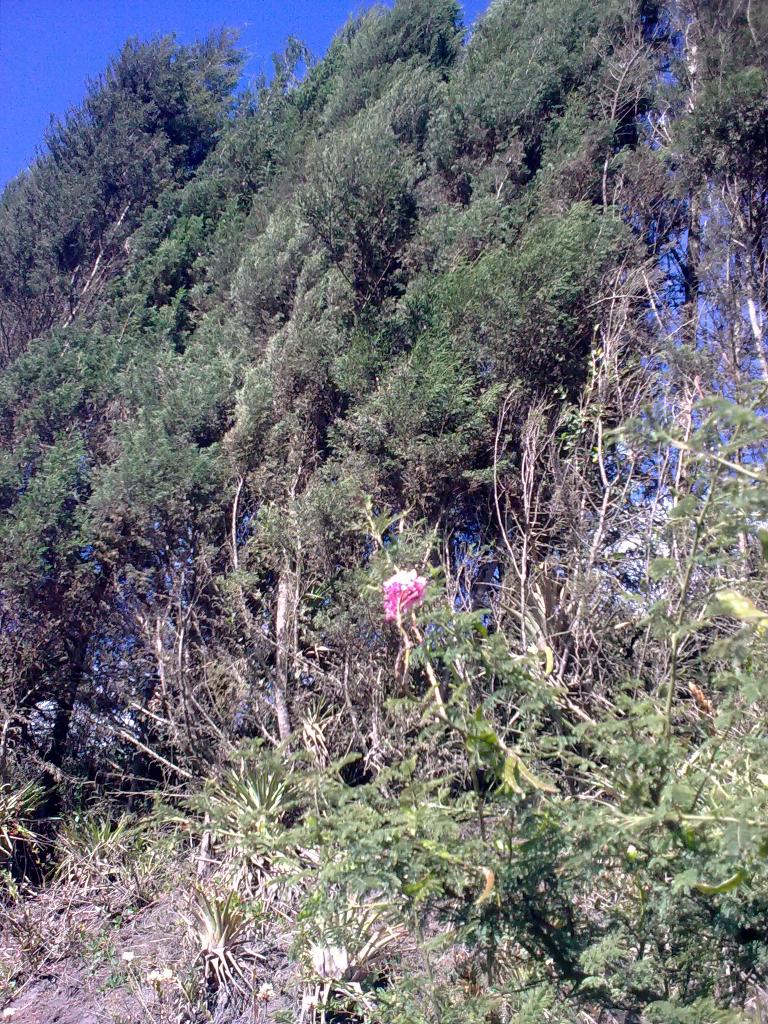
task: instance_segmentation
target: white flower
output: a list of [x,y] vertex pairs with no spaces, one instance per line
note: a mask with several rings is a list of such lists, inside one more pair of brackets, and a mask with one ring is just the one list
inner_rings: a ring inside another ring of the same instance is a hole
[[16,1015],[17,1011],[15,1008],[10,1007],[6,1007],[2,1012],[2,1019],[11,1019]]
[[263,983],[260,987],[257,994],[257,999],[266,1003],[273,999],[275,995],[275,991],[272,985],[268,983]]
[[323,979],[342,979],[349,968],[349,953],[344,947],[328,946],[313,942],[310,947],[310,956],[315,972]]
[[172,981],[174,977],[173,972],[167,967],[160,970],[154,969],[147,974],[147,981],[155,985],[159,985],[165,982]]
[[134,961],[136,954],[132,951],[124,951],[121,955],[121,959],[126,963],[131,963]]

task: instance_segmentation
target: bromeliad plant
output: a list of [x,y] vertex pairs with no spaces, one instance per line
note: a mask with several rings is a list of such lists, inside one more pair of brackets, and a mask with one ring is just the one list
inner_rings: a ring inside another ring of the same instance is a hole
[[[0,786],[0,869],[10,869],[16,857],[23,853],[35,857],[44,838],[33,825],[35,813],[40,806],[45,796],[45,789],[37,783],[29,782],[21,786],[14,786],[5,783]],[[0,870],[0,892],[2,888],[3,871]]]
[[310,978],[303,995],[303,1008],[319,1009],[321,1024],[325,1024],[330,1004],[343,1001],[367,1012],[375,1011],[375,1003],[369,993],[377,969],[388,953],[403,941],[407,933],[388,906],[353,902],[345,904],[340,896],[338,903],[320,907],[317,913],[310,916],[306,911],[307,923],[300,931],[296,945],[299,953],[309,971]]
[[279,823],[286,810],[289,794],[289,786],[280,768],[264,766],[253,767],[242,761],[237,768],[232,768],[225,772],[212,794],[210,802],[210,812],[214,821],[220,825],[225,834],[237,837],[250,833],[262,836],[267,835],[270,829]]
[[216,990],[222,987],[234,987],[246,992],[248,984],[245,968],[254,955],[244,948],[247,927],[249,919],[237,893],[233,891],[223,897],[216,896],[208,897],[203,891],[198,891],[195,896],[192,919],[189,924],[197,950],[197,960],[202,961],[205,982]]
[[38,843],[40,838],[31,825],[35,812],[42,802],[45,794],[44,788],[35,782],[29,782],[21,786],[15,787],[9,784],[0,784],[0,863],[12,859],[17,843],[33,847]]
[[292,787],[283,766],[266,761],[258,763],[244,757],[237,765],[226,770],[218,781],[214,782],[209,791],[192,803],[206,813],[211,833],[233,852],[239,869],[245,870],[260,891],[269,880],[276,862],[280,859],[280,846],[277,840],[282,832],[293,801]]
[[102,884],[104,878],[125,868],[135,851],[145,824],[134,821],[130,816],[124,814],[113,820],[108,817],[75,816],[61,830],[58,837],[60,856],[57,872],[58,877],[85,886]]

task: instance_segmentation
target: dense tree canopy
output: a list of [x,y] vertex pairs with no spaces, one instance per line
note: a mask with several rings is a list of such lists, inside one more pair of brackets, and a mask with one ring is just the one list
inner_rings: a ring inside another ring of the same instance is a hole
[[[36,161],[0,198],[0,854],[10,906],[20,877],[43,887],[71,861],[75,825],[93,815],[105,829],[169,829],[223,858],[199,905],[252,921],[278,906],[304,974],[306,1019],[424,1022],[744,1022],[766,984],[768,805],[765,706],[768,337],[768,15],[754,0],[496,0],[468,34],[454,0],[397,0],[351,19],[320,61],[291,39],[269,79],[236,94],[241,55],[226,32],[190,47],[168,39],[128,43],[78,107],[52,126]],[[204,987],[185,999],[218,1014],[245,998],[233,949],[203,947]],[[405,569],[429,582],[424,600],[387,623],[381,606],[381,582]]]

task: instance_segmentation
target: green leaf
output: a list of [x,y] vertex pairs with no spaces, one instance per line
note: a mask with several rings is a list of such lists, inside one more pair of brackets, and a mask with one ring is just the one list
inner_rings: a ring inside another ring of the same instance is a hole
[[507,751],[505,757],[502,778],[504,785],[513,792],[521,794],[524,790],[521,782],[526,783],[530,788],[549,793],[557,792],[550,784],[539,778],[530,771],[519,756],[513,752]]
[[723,589],[716,593],[710,605],[710,611],[716,614],[727,615],[746,623],[755,625],[760,631],[768,627],[768,613],[758,609],[752,601],[735,590]]
[[551,675],[554,669],[554,655],[552,649],[548,645],[544,645],[543,652],[545,659],[544,675],[548,677]]
[[748,879],[748,873],[743,868],[738,870],[729,878],[718,884],[709,884],[701,882],[694,883],[694,888],[705,895],[711,896],[724,894],[735,889]]
[[650,561],[649,574],[652,580],[659,580],[669,575],[674,571],[676,564],[674,560],[666,558],[657,558]]

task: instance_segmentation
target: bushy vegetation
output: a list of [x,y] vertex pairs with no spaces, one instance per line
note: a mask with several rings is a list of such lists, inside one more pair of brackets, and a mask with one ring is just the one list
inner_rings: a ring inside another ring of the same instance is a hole
[[69,958],[87,966],[103,998],[125,998],[115,1019],[494,1024],[705,1024],[763,1019],[768,968],[768,707],[768,526],[766,309],[768,305],[767,21],[762,5],[735,0],[661,4],[620,0],[497,0],[467,35],[454,1],[401,0],[351,19],[319,62],[291,39],[268,81],[235,96],[240,55],[228,34],[188,48],[169,40],[129,44],[0,201],[0,891],[0,1002],[25,1014],[30,983]]

